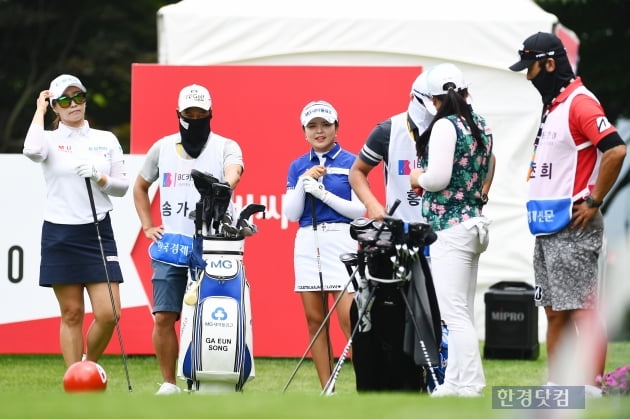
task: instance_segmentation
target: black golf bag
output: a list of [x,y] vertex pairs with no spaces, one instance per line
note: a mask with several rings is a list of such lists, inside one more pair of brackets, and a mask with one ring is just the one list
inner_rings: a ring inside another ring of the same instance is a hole
[[255,376],[250,295],[250,287],[246,277],[243,263],[244,239],[257,231],[256,226],[248,222],[248,218],[255,213],[266,210],[263,205],[251,204],[244,208],[235,223],[228,211],[232,190],[227,185],[219,183],[212,176],[193,170],[192,175],[201,196],[194,213],[196,232],[193,241],[193,251],[189,257],[190,277],[182,311],[180,330],[180,349],[178,361],[178,376],[187,381],[189,390],[204,393],[212,393],[242,391],[244,384]]
[[351,310],[351,319],[353,330],[357,327],[357,332],[352,338],[352,360],[356,378],[357,391],[421,391],[426,390],[430,375],[434,382],[439,382],[434,369],[440,366],[440,344],[442,337],[440,315],[430,270],[423,251],[424,247],[435,241],[437,237],[428,224],[420,223],[406,223],[401,220],[386,216],[383,223],[361,217],[351,223],[350,234],[359,242],[359,250],[357,254],[358,284]]

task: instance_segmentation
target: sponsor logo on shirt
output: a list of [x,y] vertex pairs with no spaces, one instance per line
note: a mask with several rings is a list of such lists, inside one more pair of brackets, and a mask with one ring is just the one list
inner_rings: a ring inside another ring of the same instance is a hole
[[611,127],[611,125],[606,116],[600,116],[602,117],[598,117],[596,121],[599,132],[600,133],[604,132],[605,131]]
[[190,173],[183,173],[167,172],[162,174],[162,187],[174,187],[185,186],[190,184],[192,180]]

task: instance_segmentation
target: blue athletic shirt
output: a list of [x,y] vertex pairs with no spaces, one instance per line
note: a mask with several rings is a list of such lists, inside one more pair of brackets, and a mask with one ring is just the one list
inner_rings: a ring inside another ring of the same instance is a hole
[[[323,176],[323,183],[326,190],[346,200],[351,200],[351,188],[348,177],[350,169],[357,155],[342,149],[338,143],[335,143],[332,149],[324,153],[325,163],[327,170],[327,174]],[[324,223],[350,223],[352,220],[340,214],[320,200],[312,197],[306,193],[304,211],[299,220],[299,227],[312,226],[311,198],[315,201],[315,211],[317,224]],[[294,189],[298,181],[298,178],[302,175],[309,169],[320,164],[319,158],[312,149],[309,152],[301,156],[292,162],[289,168],[287,184],[287,189]]]

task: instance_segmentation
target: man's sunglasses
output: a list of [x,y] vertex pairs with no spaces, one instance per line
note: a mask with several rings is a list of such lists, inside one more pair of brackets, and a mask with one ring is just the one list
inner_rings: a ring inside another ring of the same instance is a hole
[[68,108],[73,100],[78,106],[86,102],[86,93],[82,92],[77,92],[74,96],[70,97],[66,96],[62,96],[54,100],[53,99],[53,104],[58,103],[61,108]]

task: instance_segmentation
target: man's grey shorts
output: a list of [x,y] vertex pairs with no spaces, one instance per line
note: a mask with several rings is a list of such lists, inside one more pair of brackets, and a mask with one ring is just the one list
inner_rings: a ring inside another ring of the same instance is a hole
[[554,234],[536,237],[533,261],[536,287],[535,298],[537,306],[550,306],[554,311],[580,309],[591,309],[597,305],[598,277],[598,260],[602,244],[604,227],[602,214],[598,212],[584,229],[566,227],[562,230]]
[[152,313],[161,312],[173,312],[180,313],[182,309],[184,295],[188,280],[188,268],[175,266],[153,260],[151,260],[152,266],[154,272],[152,280],[153,288],[153,301],[154,303]]

